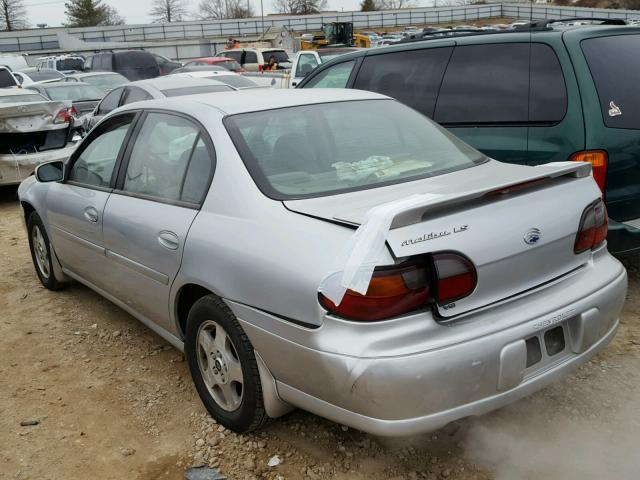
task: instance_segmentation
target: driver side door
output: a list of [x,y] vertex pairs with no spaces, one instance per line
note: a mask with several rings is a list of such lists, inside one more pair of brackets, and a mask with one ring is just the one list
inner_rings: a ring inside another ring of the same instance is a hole
[[114,116],[88,135],[69,160],[67,173],[64,182],[52,184],[47,194],[47,216],[52,244],[63,269],[71,276],[88,282],[100,288],[105,286],[105,266],[106,260],[103,236],[103,215],[106,204],[114,185],[118,165],[137,117],[136,112]]

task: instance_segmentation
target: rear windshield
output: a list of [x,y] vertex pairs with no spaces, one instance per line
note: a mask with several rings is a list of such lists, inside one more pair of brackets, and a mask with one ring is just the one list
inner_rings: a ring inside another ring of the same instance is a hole
[[613,128],[640,129],[640,61],[640,35],[636,34],[594,38],[583,40],[581,46],[591,72],[597,90],[605,126]]
[[237,88],[245,88],[256,87],[259,85],[247,78],[240,75],[215,75],[217,76],[205,77],[209,79],[214,80],[227,84]]
[[162,93],[167,97],[181,96],[188,95],[210,93],[214,92],[233,91],[233,89],[226,85],[202,85],[204,86],[185,87],[162,90]]
[[157,61],[155,59],[150,53],[141,51],[134,51],[132,52],[121,52],[115,54],[116,61],[118,68],[136,68],[138,69],[154,67],[158,67]]
[[393,100],[368,100],[310,105],[234,115],[226,118],[224,122],[243,160],[260,189],[269,197],[280,200],[318,196],[377,187],[388,184],[410,181],[473,166],[484,161],[486,157],[419,113]]
[[52,86],[45,87],[47,93],[52,100],[69,100],[73,101],[98,100],[104,96],[104,92],[94,86],[88,85],[80,85],[72,83],[68,85]]
[[53,70],[41,70],[39,71],[25,72],[33,82],[65,78],[63,74],[57,71]]
[[270,58],[273,56],[275,61],[278,63],[284,63],[291,62],[286,51],[282,50],[272,50],[270,51],[263,51],[263,56],[265,63],[268,63]]
[[38,94],[31,94],[27,95],[20,95],[0,96],[0,104],[13,103],[32,103],[34,102],[49,101],[42,96]]
[[129,82],[125,77],[119,74],[106,74],[104,75],[94,75],[82,77],[81,81],[85,82],[104,90],[109,90],[116,87]]
[[17,84],[14,78],[8,70],[4,69],[0,69],[0,88],[8,87],[12,86],[16,86]]
[[76,70],[80,71],[83,70],[84,64],[84,60],[80,58],[66,58],[68,59],[57,60],[56,65],[57,70],[65,71],[68,70]]

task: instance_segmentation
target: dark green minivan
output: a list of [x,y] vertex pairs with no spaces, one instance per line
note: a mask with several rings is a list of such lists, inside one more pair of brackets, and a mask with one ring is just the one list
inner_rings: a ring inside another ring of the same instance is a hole
[[[487,155],[500,161],[532,165],[560,161],[587,161],[592,164],[594,177],[604,193],[609,215],[608,249],[616,254],[640,249],[640,27],[614,25],[594,25],[557,28],[546,22],[509,32],[458,35],[406,43],[347,54],[322,65],[303,80],[298,88],[352,88],[379,92],[393,97],[430,117]],[[382,118],[372,118],[371,122],[386,122]]]

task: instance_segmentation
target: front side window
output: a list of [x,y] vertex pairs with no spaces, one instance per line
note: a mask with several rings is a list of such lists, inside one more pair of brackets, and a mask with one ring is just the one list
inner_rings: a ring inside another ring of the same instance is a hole
[[611,128],[640,129],[640,95],[638,95],[638,85],[640,85],[640,65],[637,60],[640,54],[640,35],[636,34],[592,38],[581,41],[581,46],[590,70],[597,92],[605,125]]
[[524,123],[528,122],[529,80],[529,43],[471,45],[456,47],[452,55],[443,80],[435,111],[435,120],[442,124],[463,124]]
[[185,194],[184,190],[185,175],[193,156],[194,164],[198,164],[200,173],[207,161],[212,164],[205,146],[204,151],[200,148],[200,129],[190,121],[182,117],[159,113],[150,113],[146,118],[132,150],[124,178],[123,191],[170,201],[193,201],[198,193],[193,193],[198,180],[191,178]]
[[452,52],[452,46],[442,48],[433,48],[366,56],[354,84],[354,88],[371,91],[390,96],[432,118],[438,93],[446,67]]
[[310,80],[305,86],[307,88],[345,88],[347,84],[352,71],[355,65],[355,61],[349,61],[332,66],[320,72],[312,78]]
[[295,77],[303,77],[307,75],[317,67],[319,64],[314,54],[303,54],[299,56],[295,74]]
[[83,149],[74,163],[67,180],[85,185],[105,188],[109,187],[115,165],[124,140],[134,116],[130,114],[118,119],[113,123],[105,126],[90,142],[86,147],[82,144]]
[[[256,183],[265,194],[274,199],[302,198],[370,188],[388,184],[415,180],[473,166],[484,161],[486,157],[416,111],[393,100],[368,100],[309,105],[235,115],[225,118],[224,123],[235,145]],[[385,122],[371,122],[384,116]]]

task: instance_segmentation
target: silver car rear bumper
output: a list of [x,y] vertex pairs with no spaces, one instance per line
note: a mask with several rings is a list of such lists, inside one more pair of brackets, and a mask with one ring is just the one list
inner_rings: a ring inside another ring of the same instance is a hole
[[[395,436],[415,434],[437,429],[459,418],[486,413],[538,390],[579,366],[608,344],[615,335],[626,292],[626,270],[602,248],[587,265],[539,289],[444,324],[436,323],[428,311],[389,321],[367,324],[344,321],[328,317],[319,329],[307,329],[249,307],[229,302],[275,380],[278,395],[286,402],[335,421],[373,434]],[[562,331],[566,348],[552,356],[547,355],[544,333],[559,327]],[[541,360],[527,368],[527,340],[537,336],[540,342]]]

